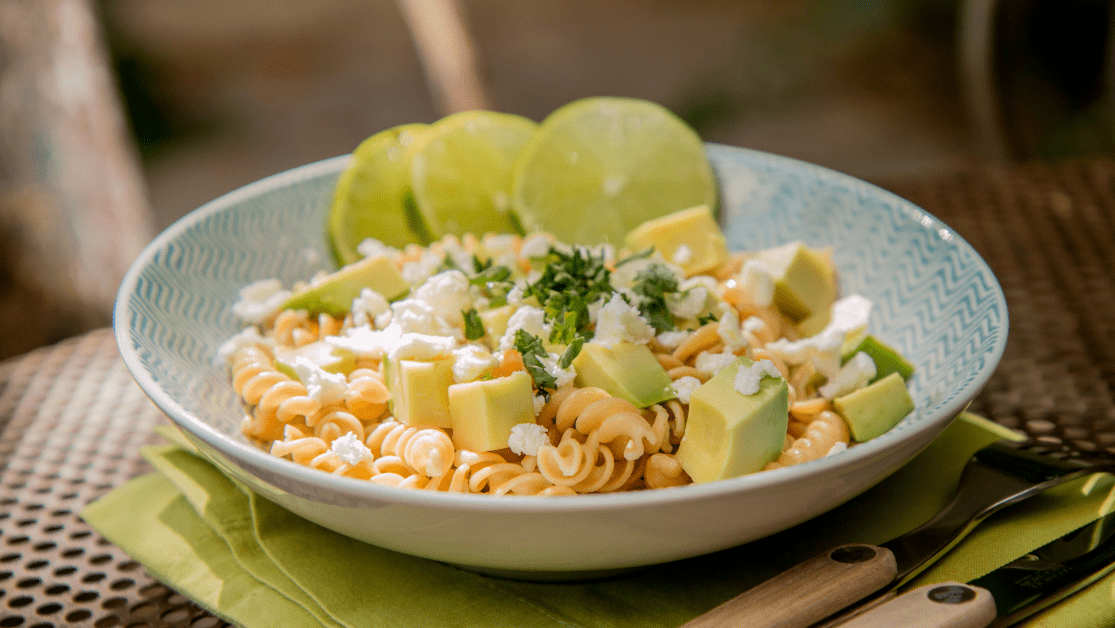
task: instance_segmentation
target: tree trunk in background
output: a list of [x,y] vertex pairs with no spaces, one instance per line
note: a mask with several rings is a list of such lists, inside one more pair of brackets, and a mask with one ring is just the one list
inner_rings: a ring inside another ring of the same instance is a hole
[[127,126],[91,0],[0,0],[0,357],[12,355],[110,322],[117,288],[128,266],[153,236],[153,222],[134,144]]

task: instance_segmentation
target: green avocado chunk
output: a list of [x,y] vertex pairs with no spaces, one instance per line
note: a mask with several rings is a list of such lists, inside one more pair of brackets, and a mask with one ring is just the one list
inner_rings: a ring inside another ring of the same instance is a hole
[[307,359],[326,372],[346,375],[355,369],[355,358],[353,353],[322,341],[316,341],[294,348],[277,348],[275,352],[274,365],[277,370],[296,380],[299,379],[295,367],[296,358],[302,357]]
[[858,442],[864,442],[880,435],[889,430],[916,408],[904,380],[899,373],[895,372],[867,386],[832,400],[834,408],[847,422],[853,439]]
[[409,285],[403,278],[394,264],[385,256],[376,256],[358,261],[343,267],[307,288],[291,296],[283,306],[283,309],[305,309],[312,315],[324,313],[334,316],[343,316],[351,309],[353,300],[358,297],[363,288],[370,288],[380,294],[389,301],[399,298],[409,290]]
[[447,428],[451,427],[451,417],[447,390],[454,382],[452,359],[442,359],[429,362],[410,360],[398,360],[384,359],[385,379],[391,395],[391,408],[395,419],[406,425],[416,427],[436,427]]
[[784,378],[762,377],[758,392],[745,396],[735,389],[735,379],[740,368],[750,368],[753,362],[742,356],[691,394],[686,430],[676,455],[683,468],[696,483],[707,482],[739,476],[760,470],[780,455],[788,425],[788,386]]
[[867,335],[857,344],[849,349],[842,352],[841,364],[845,363],[858,352],[864,352],[873,360],[876,366],[876,375],[869,383],[877,381],[893,373],[898,373],[904,380],[908,380],[916,368],[896,350],[875,337],[871,335]]
[[577,375],[574,384],[580,387],[596,387],[604,390],[613,396],[626,399],[640,409],[675,397],[671,378],[646,345],[631,343],[620,343],[611,348],[591,342],[585,344],[573,362]]
[[821,315],[830,310],[836,296],[835,277],[831,267],[821,254],[797,241],[762,251],[757,256],[771,272],[775,281],[774,303],[782,313],[797,324],[815,315]]
[[533,379],[524,371],[517,371],[508,376],[494,379],[454,384],[448,387],[449,407],[452,419],[453,438],[459,447],[472,451],[489,451],[506,448],[512,427],[518,424],[535,422]]

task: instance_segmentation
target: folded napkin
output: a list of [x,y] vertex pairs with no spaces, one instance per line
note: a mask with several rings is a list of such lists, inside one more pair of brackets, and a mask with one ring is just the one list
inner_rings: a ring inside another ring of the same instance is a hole
[[[81,514],[88,523],[142,564],[155,577],[225,620],[244,627],[509,626],[596,628],[619,627],[673,628],[798,562],[843,542],[881,543],[924,522],[950,499],[963,465],[978,448],[1012,433],[979,417],[964,414],[919,456],[876,487],[830,513],[758,542],[609,579],[574,583],[531,583],[492,578],[362,543],[317,526],[263,499],[201,458],[179,434],[164,432],[173,443],[145,448],[143,453],[158,472],[136,478],[88,506]],[[908,586],[949,579],[969,581],[1115,509],[1115,480],[1104,474],[1089,479],[1065,485],[994,515],[936,565]],[[1031,619],[1031,626],[1102,627],[1115,625],[1114,574]]]

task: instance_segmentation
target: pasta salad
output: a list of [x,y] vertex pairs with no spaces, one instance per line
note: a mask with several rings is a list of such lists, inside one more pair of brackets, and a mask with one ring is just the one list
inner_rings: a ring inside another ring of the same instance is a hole
[[565,495],[674,487],[774,469],[827,456],[885,432],[914,408],[904,382],[913,370],[897,351],[866,332],[872,303],[858,294],[838,298],[836,273],[828,252],[794,242],[762,251],[729,252],[708,206],[701,206],[651,221],[630,232],[623,246],[566,244],[545,233],[446,236],[427,246],[392,247],[370,238],[359,244],[360,260],[292,287],[267,279],[244,287],[233,310],[247,325],[219,350],[244,405],[243,435],[273,455],[329,473],[405,488],[500,495]]

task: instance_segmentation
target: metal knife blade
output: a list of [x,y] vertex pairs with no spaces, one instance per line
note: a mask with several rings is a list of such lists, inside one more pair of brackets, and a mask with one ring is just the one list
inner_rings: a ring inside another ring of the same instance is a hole
[[1009,626],[1067,597],[1115,570],[1115,513],[1110,513],[1037,549],[1030,553],[968,583],[946,582],[921,586],[843,623],[841,628],[877,628],[887,626],[917,625],[922,628],[981,628],[985,626]]

